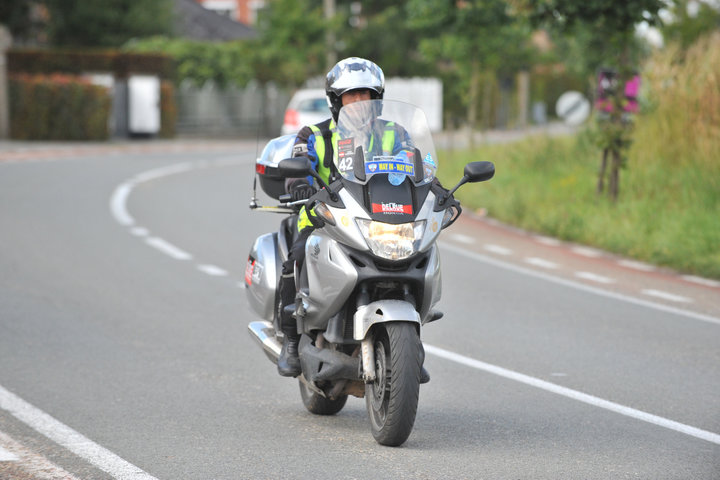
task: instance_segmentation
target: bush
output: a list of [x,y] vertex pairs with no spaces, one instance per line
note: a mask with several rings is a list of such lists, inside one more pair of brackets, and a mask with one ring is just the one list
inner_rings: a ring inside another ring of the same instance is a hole
[[10,95],[10,138],[21,140],[103,140],[109,137],[108,123],[111,105],[111,100],[107,90],[103,87],[92,85],[86,80],[75,76],[56,74],[48,75],[10,75],[9,87]]

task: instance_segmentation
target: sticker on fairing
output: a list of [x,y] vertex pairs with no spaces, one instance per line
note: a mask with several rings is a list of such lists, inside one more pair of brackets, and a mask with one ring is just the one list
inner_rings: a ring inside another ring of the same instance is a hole
[[407,175],[414,175],[414,165],[399,161],[395,161],[393,156],[377,156],[379,157],[374,157],[372,161],[366,163],[365,174],[388,173],[399,173]]
[[353,169],[354,139],[355,138],[349,138],[347,139],[339,140],[337,149],[338,153],[338,168],[342,173]]
[[253,272],[255,264],[256,261],[251,257],[249,257],[246,265],[245,274],[245,282],[248,286],[252,285],[253,277]]
[[384,201],[380,203],[372,203],[372,213],[400,214],[412,214],[412,205],[407,205],[399,204],[392,202],[385,203]]

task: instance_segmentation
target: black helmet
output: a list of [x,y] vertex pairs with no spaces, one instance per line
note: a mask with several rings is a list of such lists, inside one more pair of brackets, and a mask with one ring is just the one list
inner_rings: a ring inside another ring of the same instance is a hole
[[333,119],[337,122],[339,112],[342,106],[341,96],[350,90],[366,89],[370,91],[372,99],[383,99],[385,84],[383,71],[374,62],[358,57],[349,57],[338,62],[326,76],[326,96]]

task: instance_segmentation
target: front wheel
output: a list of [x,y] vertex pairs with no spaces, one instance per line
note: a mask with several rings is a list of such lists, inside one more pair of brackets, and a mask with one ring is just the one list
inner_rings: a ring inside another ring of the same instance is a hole
[[374,347],[375,351],[375,381],[366,385],[366,405],[370,420],[372,434],[378,443],[389,446],[398,446],[405,442],[411,433],[415,419],[419,396],[419,380],[424,356],[421,342],[414,324],[403,322],[380,324],[375,329]]
[[299,383],[300,391],[303,403],[307,410],[312,413],[318,415],[334,415],[343,409],[347,400],[347,395],[342,395],[333,400],[325,397],[311,390],[301,381]]

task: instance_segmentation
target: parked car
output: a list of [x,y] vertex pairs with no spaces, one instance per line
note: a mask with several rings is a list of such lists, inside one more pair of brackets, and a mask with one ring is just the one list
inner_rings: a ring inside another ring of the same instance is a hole
[[285,111],[284,122],[281,129],[281,135],[297,133],[303,126],[315,124],[330,118],[330,113],[324,89],[300,89],[292,97]]

